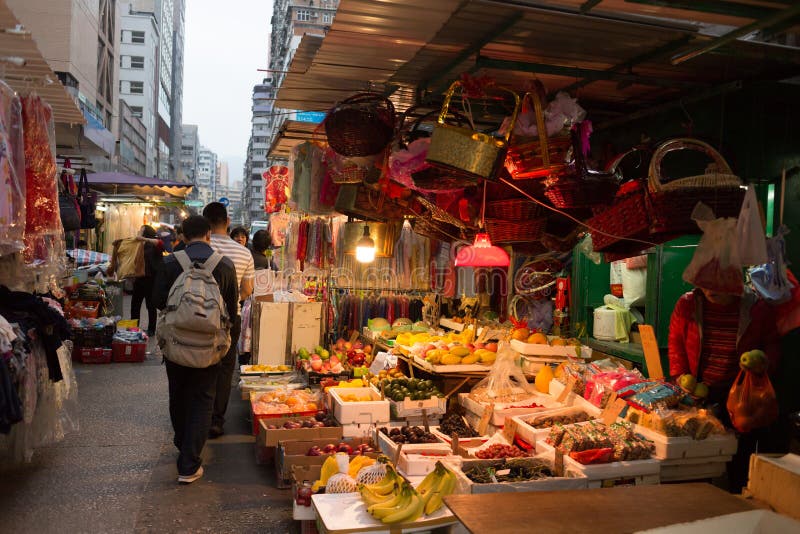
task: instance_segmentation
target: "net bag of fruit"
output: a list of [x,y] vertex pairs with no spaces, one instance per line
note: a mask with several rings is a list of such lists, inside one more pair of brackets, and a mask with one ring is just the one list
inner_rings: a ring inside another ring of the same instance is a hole
[[746,369],[741,369],[730,391],[727,401],[727,407],[733,427],[741,433],[747,433],[755,429],[766,427],[776,420],[778,416],[778,405],[774,389],[766,372],[761,373]]
[[527,381],[525,376],[517,362],[517,354],[507,343],[502,342],[499,347],[496,360],[487,376],[475,385],[470,393],[470,397],[477,402],[490,403],[510,403],[528,399],[535,396],[535,389]]
[[699,202],[692,214],[692,218],[704,232],[692,259],[683,274],[683,280],[697,287],[725,294],[742,295],[744,288],[742,270],[736,231],[737,219],[733,218],[714,218],[711,208]]

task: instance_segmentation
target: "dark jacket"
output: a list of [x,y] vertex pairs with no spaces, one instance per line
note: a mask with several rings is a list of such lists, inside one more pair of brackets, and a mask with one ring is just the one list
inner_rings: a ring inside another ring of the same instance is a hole
[[[239,315],[238,301],[238,288],[235,268],[232,262],[227,257],[223,257],[214,270],[213,275],[219,286],[222,297],[228,310],[229,316],[232,320]],[[164,259],[163,266],[156,275],[153,293],[153,301],[157,309],[163,309],[166,305],[170,289],[182,272],[182,268],[173,254]],[[205,242],[193,242],[186,246],[185,251],[191,260],[202,263],[212,255],[213,249]]]

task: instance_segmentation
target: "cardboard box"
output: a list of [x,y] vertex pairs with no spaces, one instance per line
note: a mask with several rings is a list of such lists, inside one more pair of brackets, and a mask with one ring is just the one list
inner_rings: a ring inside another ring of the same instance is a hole
[[[292,469],[296,467],[322,465],[327,457],[327,455],[314,456],[305,456],[309,449],[314,445],[322,447],[330,443],[338,444],[340,441],[324,439],[316,439],[318,440],[298,441],[279,441],[276,451],[275,457],[277,478],[280,481],[291,481]],[[370,439],[355,438],[341,440],[354,448],[363,443],[372,443]],[[368,456],[377,457],[379,453],[368,453]]]
[[[259,446],[266,447],[276,447],[280,441],[288,441],[329,440],[326,442],[340,442],[343,436],[341,426],[330,427],[287,429],[281,427],[284,423],[298,419],[295,417],[282,417],[270,419],[261,419],[259,422],[259,430],[256,441]],[[280,427],[276,429],[267,429],[268,425],[274,425]]]
[[251,322],[252,326],[252,361],[257,364],[280,365],[286,363],[286,356],[290,353],[289,338],[290,305],[286,303],[262,302],[253,302]]
[[800,455],[793,454],[779,455],[753,454],[750,459],[750,466],[749,481],[746,490],[746,495],[767,503],[778,512],[800,520]]
[[[336,420],[341,424],[354,424],[359,423],[384,424],[390,422],[390,405],[388,401],[380,399],[380,395],[371,388],[330,388],[328,391]],[[342,397],[346,395],[368,396],[374,400],[361,402],[353,402],[343,401]]]

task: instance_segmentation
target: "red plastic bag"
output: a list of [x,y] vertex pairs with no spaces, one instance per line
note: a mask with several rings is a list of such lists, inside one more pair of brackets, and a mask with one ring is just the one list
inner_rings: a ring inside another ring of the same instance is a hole
[[755,429],[766,427],[776,420],[778,416],[778,405],[774,389],[766,373],[759,374],[743,369],[739,373],[730,391],[727,402],[727,407],[731,421],[735,429],[745,434]]

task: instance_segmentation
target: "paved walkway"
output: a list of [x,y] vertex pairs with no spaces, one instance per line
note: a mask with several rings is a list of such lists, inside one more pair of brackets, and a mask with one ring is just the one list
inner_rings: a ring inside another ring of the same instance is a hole
[[204,452],[205,476],[193,485],[179,486],[176,481],[176,451],[171,442],[166,374],[161,363],[150,353],[146,362],[138,364],[76,365],[76,372],[79,386],[80,430],[56,445],[37,450],[31,464],[0,473],[0,532],[26,533],[227,532],[289,533],[300,531],[292,519],[289,491],[274,488],[274,466],[259,466],[255,463],[250,423],[246,421],[248,409],[234,386],[228,412],[225,437],[208,442]]

